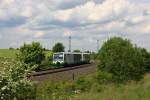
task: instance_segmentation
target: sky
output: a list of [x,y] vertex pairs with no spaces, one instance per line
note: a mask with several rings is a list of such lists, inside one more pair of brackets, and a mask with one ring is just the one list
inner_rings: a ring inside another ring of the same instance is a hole
[[99,40],[99,47],[108,39],[111,37],[118,36],[125,38],[130,39],[132,43],[138,46],[146,48],[150,51],[150,0],[0,0],[0,48],[7,48],[12,47],[16,48],[20,47],[24,43],[30,43],[33,41],[39,41],[44,48],[51,49],[54,45],[54,44],[58,42],[62,42],[65,46],[68,51],[68,36],[72,36],[72,49],[79,49],[83,51],[89,50],[93,51],[97,51],[97,40]]

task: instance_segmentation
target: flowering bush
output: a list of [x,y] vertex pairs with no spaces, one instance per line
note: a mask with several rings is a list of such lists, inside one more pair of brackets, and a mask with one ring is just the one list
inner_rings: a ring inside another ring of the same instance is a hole
[[3,63],[4,67],[2,71],[0,71],[0,100],[30,100],[28,99],[32,100],[36,98],[35,97],[36,93],[35,94],[36,89],[34,84],[29,80],[28,81],[27,76],[30,71],[33,67],[32,68],[25,64],[20,62],[14,62],[16,61],[9,62],[7,61]]
[[32,44],[24,44],[24,45],[20,47],[19,52],[17,55],[17,59],[20,61],[24,62],[25,64],[29,64],[30,66],[37,65],[38,65],[38,68],[40,66],[41,62],[45,59],[45,55],[44,50],[39,42],[32,42]]

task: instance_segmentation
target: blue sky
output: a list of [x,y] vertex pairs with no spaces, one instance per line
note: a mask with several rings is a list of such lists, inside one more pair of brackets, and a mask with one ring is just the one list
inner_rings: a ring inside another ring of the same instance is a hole
[[121,36],[130,39],[133,43],[146,48],[150,50],[150,2],[149,0],[0,0],[0,48],[18,47],[25,42],[29,43],[33,41],[40,41],[43,47],[51,49],[53,45],[57,42],[62,42],[66,47],[66,51],[68,48],[68,35],[72,35],[72,49],[89,50],[96,51],[96,40],[100,40],[100,46],[109,38],[115,36]]

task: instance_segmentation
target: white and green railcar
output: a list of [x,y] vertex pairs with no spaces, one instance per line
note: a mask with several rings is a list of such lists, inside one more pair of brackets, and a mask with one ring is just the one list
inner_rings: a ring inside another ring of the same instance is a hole
[[89,63],[90,59],[90,54],[88,53],[83,53],[69,52],[57,52],[59,53],[54,53],[53,56],[53,63],[55,64],[60,63],[61,64],[65,63],[70,64],[74,64],[82,62],[86,62]]

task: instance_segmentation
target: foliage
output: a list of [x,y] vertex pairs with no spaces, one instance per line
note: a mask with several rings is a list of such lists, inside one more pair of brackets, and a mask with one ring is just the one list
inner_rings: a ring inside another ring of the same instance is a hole
[[93,52],[90,54],[91,61],[92,60],[96,60],[97,58],[97,53]]
[[[3,67],[2,62],[8,60],[6,61],[11,61],[12,59],[16,59],[16,54],[20,53],[19,52],[19,49],[17,50],[1,49],[0,50],[0,71],[4,66]],[[44,51],[45,56],[45,60],[42,61],[40,65],[40,66],[42,66],[37,69],[41,70],[49,68],[52,62],[53,56],[53,52],[51,51]]]
[[46,51],[45,54],[45,58],[50,61],[53,61],[53,52],[51,51]]
[[[150,96],[150,75],[145,75],[144,79],[142,81],[138,82],[130,82],[126,84],[122,84],[118,85],[114,84],[105,84],[96,86],[94,85],[92,90],[88,92],[84,92],[79,94],[75,94],[71,100],[149,100]],[[100,91],[95,91],[95,89],[98,89],[98,87]],[[94,92],[93,90],[94,88]]]
[[[27,76],[31,69],[31,67],[29,67],[29,66],[20,62],[14,62],[16,61],[9,62],[5,61],[3,65],[5,66],[3,70],[1,71],[0,72],[0,94],[1,100],[25,100],[29,99],[31,100],[35,99],[35,95],[36,89],[34,84],[27,79]],[[35,67],[32,67],[32,69],[33,68]]]
[[[125,99],[134,100],[149,100],[150,96],[150,88],[149,90],[150,84],[150,75],[145,75],[144,79],[138,82],[129,82],[125,84],[115,84],[112,82],[110,82],[111,78],[111,74],[105,72],[101,72],[100,76],[103,81],[103,79],[108,81],[106,85],[106,81],[103,82],[105,83],[99,83],[99,80],[98,80],[94,78],[98,75],[94,74],[83,77],[78,77],[80,78],[73,80],[75,81],[65,81],[53,82],[45,81],[44,83],[40,84],[39,85],[37,91],[38,91],[37,100],[99,100],[100,97],[103,100],[107,100],[111,99],[116,100],[127,100]],[[97,78],[99,78],[98,76]]]
[[45,58],[44,50],[43,49],[39,42],[32,42],[32,44],[24,44],[21,48],[20,46],[20,51],[17,56],[17,57],[19,60],[20,61],[30,65],[30,66],[37,65],[35,64],[40,65],[41,63]]
[[88,51],[83,51],[86,53],[91,53],[91,51],[87,50]]
[[14,50],[16,48],[10,47],[9,50]]
[[80,77],[77,79],[73,81],[60,81],[56,82],[46,81],[38,86],[37,92],[37,96],[38,100],[42,100],[40,99],[46,100],[44,99],[48,100],[50,99],[51,100],[70,100],[71,97],[75,94],[77,94],[83,92],[89,91],[93,83],[95,83],[95,80],[93,79],[94,77],[89,76],[87,77]]
[[144,48],[137,48],[143,57],[143,60],[147,71],[149,72],[150,70],[150,53]]
[[145,72],[145,65],[142,54],[139,51],[139,50],[132,45],[129,40],[120,38],[121,37],[114,37],[105,42],[101,49],[100,49],[98,54],[99,60],[100,61],[98,66],[98,70],[99,70],[113,74],[112,75],[112,77],[115,82],[124,82],[130,80],[140,80],[143,76]]
[[64,52],[65,47],[64,47],[62,43],[56,43],[53,48],[52,51],[55,52]]
[[43,70],[48,69],[52,67],[51,64],[52,66],[53,57],[53,53],[50,51],[46,51],[45,54],[45,60],[44,60],[41,62],[39,70]]
[[5,66],[3,62],[7,62],[5,61],[9,62],[12,62],[13,59],[12,58],[0,57],[0,70],[2,70]]
[[112,74],[102,71],[97,71],[97,74],[95,78],[97,79],[97,82],[102,84],[107,83],[109,82],[109,84],[112,80]]
[[69,81],[55,82],[51,82],[47,81],[39,85],[37,91],[38,91],[37,94],[37,100],[70,100],[71,95],[74,93],[74,86],[73,82]]
[[81,51],[77,49],[72,52],[81,52]]
[[80,92],[87,91],[91,88],[92,82],[89,78],[79,77],[81,78],[78,78],[75,82],[75,86],[77,87],[75,87],[77,91],[82,91]]

